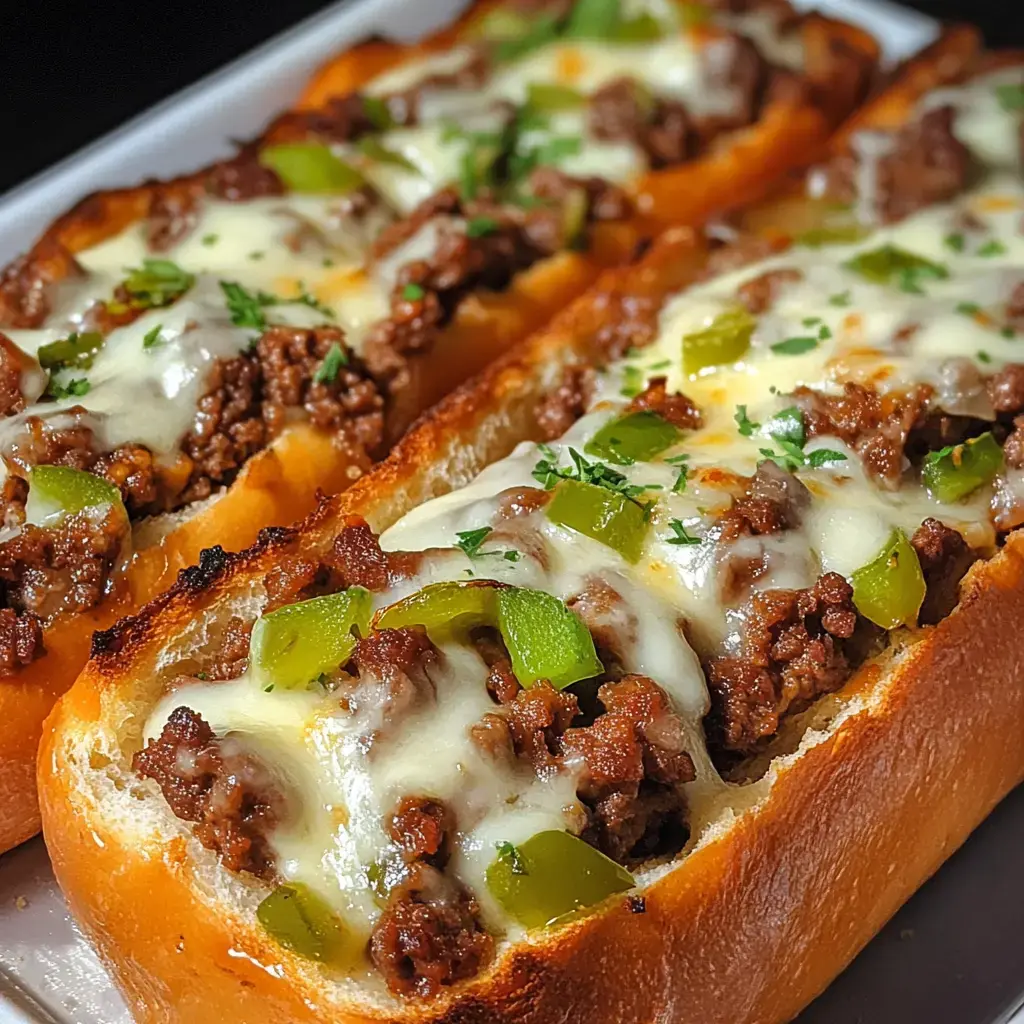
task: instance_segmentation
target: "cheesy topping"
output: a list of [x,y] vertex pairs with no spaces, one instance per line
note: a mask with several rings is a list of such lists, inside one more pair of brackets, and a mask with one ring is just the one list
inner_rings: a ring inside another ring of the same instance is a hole
[[[964,114],[975,155],[993,162],[983,181],[956,199],[844,244],[797,244],[783,253],[690,288],[665,302],[654,342],[601,371],[591,407],[566,434],[544,446],[526,441],[464,487],[411,510],[381,536],[384,550],[425,552],[417,574],[372,597],[382,609],[432,583],[487,579],[546,592],[568,602],[596,580],[613,589],[625,610],[608,619],[619,634],[623,671],[647,675],[665,690],[684,725],[697,776],[687,787],[691,804],[724,786],[708,757],[702,724],[710,703],[700,657],[739,651],[748,603],[729,599],[726,579],[732,554],[760,560],[764,570],[749,581],[752,591],[809,587],[826,571],[850,578],[882,554],[896,528],[909,536],[929,516],[960,532],[974,549],[989,553],[997,540],[988,512],[1024,495],[1020,470],[1004,470],[957,501],[940,501],[906,465],[897,486],[888,486],[867,471],[858,453],[835,436],[806,437],[793,394],[801,386],[834,396],[850,381],[889,395],[925,384],[937,410],[991,421],[996,418],[979,378],[1018,360],[1024,344],[1007,311],[1008,296],[1024,279],[1024,186],[996,139],[1017,131],[1019,117],[986,97],[1005,83],[1005,74],[944,94]],[[521,767],[498,766],[471,742],[469,729],[495,707],[486,690],[487,667],[474,647],[447,642],[430,674],[437,702],[413,713],[366,752],[366,737],[383,728],[380,706],[341,711],[329,693],[256,691],[250,675],[225,683],[192,685],[167,696],[151,715],[146,736],[156,737],[174,708],[187,703],[220,734],[239,734],[297,787],[302,796],[302,820],[280,827],[272,837],[281,876],[313,886],[357,934],[367,935],[380,912],[368,888],[367,869],[394,854],[385,823],[400,798],[410,793],[435,798],[450,807],[459,826],[448,871],[476,895],[488,929],[514,937],[520,932],[487,890],[486,872],[498,843],[519,844],[547,828],[579,832],[581,812],[572,766],[543,780]],[[638,558],[550,519],[542,508],[517,518],[510,528],[498,506],[509,489],[547,487],[571,476],[596,480],[646,506]],[[652,458],[610,468],[586,447],[656,377],[690,397],[704,421]],[[731,506],[738,479],[749,479],[766,459],[795,475],[810,495],[809,507],[793,529],[722,543],[719,516]],[[686,371],[685,340],[711,328],[724,316],[748,316],[749,341],[739,356]],[[766,309],[739,315],[743,286],[780,271],[786,276]]]

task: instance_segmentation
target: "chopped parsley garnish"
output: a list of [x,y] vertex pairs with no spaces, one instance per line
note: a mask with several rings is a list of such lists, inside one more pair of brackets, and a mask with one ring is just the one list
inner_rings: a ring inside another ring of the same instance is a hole
[[425,291],[420,285],[413,283],[409,283],[404,286],[402,290],[402,298],[407,301],[411,301],[415,302],[423,299],[425,295]]
[[324,257],[322,260],[322,266],[327,269],[332,268],[336,265],[334,259],[330,257]]
[[160,336],[162,328],[162,324],[157,324],[149,331],[144,335],[143,342],[143,349],[148,350],[157,347],[165,342]]
[[978,350],[976,354],[976,358],[981,362],[987,364],[992,361],[992,357],[986,351],[982,350]]
[[364,136],[357,144],[360,151],[367,158],[376,162],[396,166],[408,171],[419,173],[419,168],[411,161],[401,153],[385,146],[375,136]]
[[948,269],[943,265],[892,245],[886,244],[876,249],[862,252],[843,265],[868,280],[878,284],[895,284],[903,291],[916,294],[924,294],[922,282],[929,280],[941,280],[949,277]]
[[62,385],[51,377],[46,389],[46,393],[55,399],[59,400],[71,397],[81,397],[87,394],[91,388],[90,382],[86,378],[73,379]]
[[262,300],[263,293],[258,293],[254,295],[237,283],[221,280],[219,284],[225,296],[227,306],[233,325],[261,330],[266,328],[266,320],[263,310],[264,306],[272,304]]
[[835,307],[848,307],[851,302],[851,294],[850,290],[846,290],[846,291],[834,294],[828,298],[829,304]]
[[817,348],[819,343],[816,338],[808,336],[796,336],[777,343],[770,346],[772,351],[781,355],[798,355],[803,354]]
[[667,464],[677,468],[677,477],[672,487],[672,493],[681,493],[685,491],[689,472],[689,468],[687,464],[690,456],[687,452],[669,457],[664,460]]
[[265,253],[262,251],[253,251],[248,254],[248,259],[252,261],[260,261],[265,257]]
[[833,463],[845,461],[846,457],[843,453],[828,449],[818,449],[808,453],[803,450],[806,442],[806,430],[803,415],[799,408],[793,406],[778,412],[765,426],[765,432],[776,444],[780,450],[776,451],[770,448],[759,449],[761,455],[790,472],[803,468],[819,468]]
[[998,240],[992,239],[977,249],[977,256],[984,258],[988,258],[1005,254],[1007,251],[1005,244]]
[[672,519],[669,524],[675,536],[667,539],[667,543],[675,545],[695,545],[701,543],[701,538],[689,533],[680,519]]
[[981,312],[981,308],[977,303],[971,302],[959,302],[955,308],[956,312],[966,316],[974,317]]
[[251,293],[238,283],[221,280],[219,284],[225,296],[226,302],[232,321],[236,326],[252,328],[261,331],[267,328],[267,319],[263,311],[267,307],[292,304],[306,305],[329,317],[334,317],[334,311],[305,291],[295,298],[285,298],[262,291]]
[[488,535],[492,532],[492,527],[484,526],[473,530],[457,532],[458,541],[457,545],[468,557],[473,558],[478,556],[480,547]]
[[362,96],[364,113],[375,129],[379,131],[387,131],[394,127],[395,123],[385,100],[379,97],[371,96]]
[[634,398],[643,391],[646,378],[645,371],[636,366],[627,365],[624,369],[623,374],[623,384],[620,390],[620,394],[624,397]]
[[1015,330],[1012,326],[1006,325],[1001,328],[1000,331],[1001,336],[1007,339],[1013,339],[1017,336]]
[[313,382],[321,384],[335,382],[342,367],[348,364],[349,360],[348,354],[336,341],[328,351],[321,363],[313,375]]
[[215,233],[208,233],[202,237],[201,244],[206,247],[210,247],[216,244],[219,240],[219,235]]
[[547,445],[539,445],[539,449],[545,457],[538,461],[532,472],[533,477],[542,484],[545,490],[551,490],[562,480],[574,480],[602,487],[634,500],[645,491],[659,489],[656,485],[631,485],[626,476],[604,463],[598,462],[591,462],[575,449],[570,447],[568,451],[573,463],[572,467],[561,467],[557,465],[558,454]]
[[478,216],[467,221],[466,226],[466,235],[470,238],[478,238],[486,236],[497,231],[499,226],[498,222],[495,218],[487,216]]
[[995,86],[995,93],[1002,108],[1009,112],[1017,112],[1024,111],[1024,83],[1008,83]]
[[965,236],[961,233],[951,233],[944,238],[944,245],[953,252],[959,253],[964,251],[965,247]]
[[195,282],[195,277],[170,260],[148,258],[143,260],[142,268],[126,268],[127,277],[123,283],[124,288],[132,298],[132,304],[141,308],[160,307],[168,305],[193,286]]
[[814,327],[822,322],[820,317],[813,316],[802,319],[802,325],[806,327]]
[[734,419],[737,424],[738,430],[741,436],[747,437],[751,437],[756,430],[760,429],[761,424],[752,421],[747,417],[747,405],[737,405]]
[[490,556],[499,556],[510,562],[519,561],[520,553],[514,550],[503,550],[483,552],[480,548],[485,540],[492,532],[492,527],[485,526],[476,529],[457,532],[457,546],[471,559]]
[[518,875],[522,876],[528,873],[524,864],[521,856],[516,846],[510,842],[504,841],[500,841],[495,843],[498,859],[508,865],[513,875]]

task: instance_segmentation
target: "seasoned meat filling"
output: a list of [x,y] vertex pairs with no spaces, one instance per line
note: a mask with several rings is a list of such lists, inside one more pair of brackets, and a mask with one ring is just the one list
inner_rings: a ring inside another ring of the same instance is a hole
[[195,823],[194,834],[205,847],[217,853],[230,870],[249,872],[263,879],[274,878],[275,866],[267,836],[287,816],[287,800],[262,763],[233,740],[216,737],[207,723],[188,707],[178,707],[171,714],[161,734],[136,754],[132,765],[138,774],[156,782],[176,817]]

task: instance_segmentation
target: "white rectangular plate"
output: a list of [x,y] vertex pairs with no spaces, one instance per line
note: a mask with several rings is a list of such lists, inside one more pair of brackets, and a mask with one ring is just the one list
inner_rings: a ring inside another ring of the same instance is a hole
[[[296,96],[313,69],[334,53],[374,33],[408,42],[449,21],[467,0],[358,0],[333,6],[146,113],[0,199],[0,265],[28,247],[55,215],[95,189],[132,185],[150,176],[166,177],[191,170],[231,153],[230,139],[255,135],[267,120]],[[0,858],[0,1024],[131,1024],[129,1015],[96,958],[71,921],[53,877],[42,841],[37,839]],[[881,0],[821,0],[814,6],[867,27],[882,40],[890,62],[905,57],[934,38],[938,25],[931,19]],[[813,6],[806,0],[797,0],[797,7]]]

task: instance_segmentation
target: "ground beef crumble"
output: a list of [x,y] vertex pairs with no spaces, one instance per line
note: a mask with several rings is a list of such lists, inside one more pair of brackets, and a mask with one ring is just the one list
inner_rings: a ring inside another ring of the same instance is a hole
[[958,602],[960,581],[978,556],[969,546],[960,533],[933,518],[927,518],[915,532],[910,541],[918,556],[927,587],[926,596],[918,617],[920,624],[935,624],[951,612]]
[[586,411],[594,391],[595,374],[592,368],[578,365],[565,366],[556,387],[543,397],[536,407],[535,416],[542,440],[549,441],[562,436]]
[[702,426],[702,417],[698,408],[687,396],[679,392],[668,393],[665,376],[650,379],[645,390],[633,398],[625,412],[630,413],[645,411],[653,412],[681,430],[696,430]]
[[249,872],[267,881],[274,878],[274,859],[269,844],[269,834],[287,815],[286,799],[261,762],[231,739],[217,738],[208,724],[189,707],[178,707],[172,712],[160,735],[133,756],[133,769],[141,776],[156,782],[176,817],[195,823],[194,834],[205,847],[217,853],[229,870]]
[[770,590],[754,594],[748,610],[740,655],[711,658],[706,668],[713,706],[706,722],[710,742],[716,756],[724,752],[750,754],[777,731],[784,713],[799,710],[821,695],[838,689],[849,677],[854,667],[846,647],[859,622],[852,600],[852,587],[837,573],[826,573],[810,588],[799,590]]

